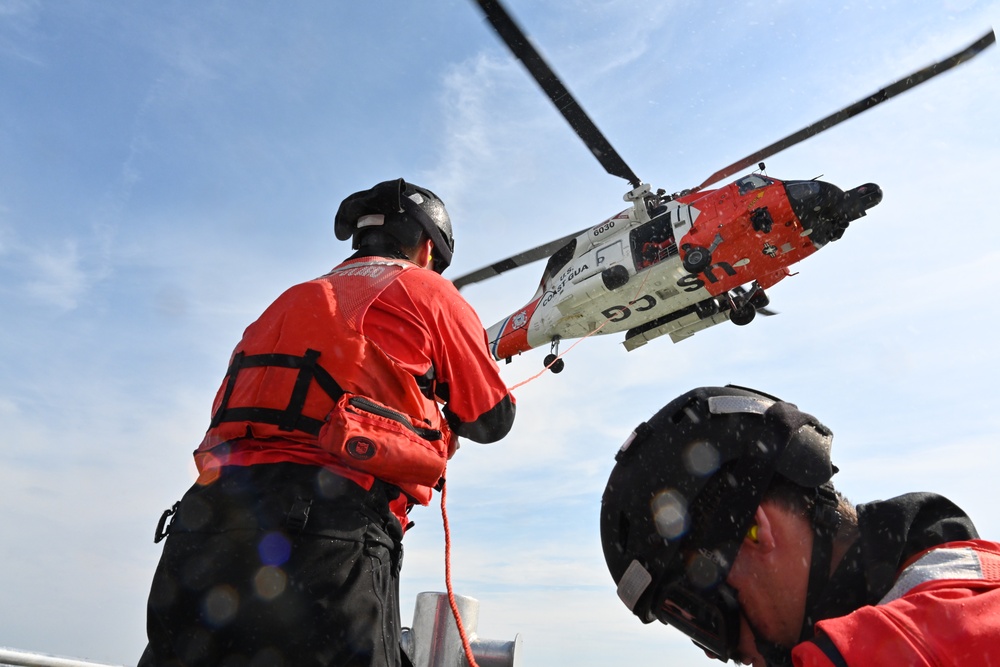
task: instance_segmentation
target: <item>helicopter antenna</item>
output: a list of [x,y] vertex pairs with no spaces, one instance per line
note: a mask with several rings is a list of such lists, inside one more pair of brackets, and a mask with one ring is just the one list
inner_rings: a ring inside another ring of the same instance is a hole
[[971,59],[997,41],[993,29],[965,48],[951,56],[911,74],[840,110],[716,172],[690,192],[696,192],[729,176],[741,172],[747,167],[801,142],[867,110],[881,103]]
[[494,29],[521,62],[608,173],[627,180],[634,189],[640,187],[640,180],[593,122],[498,0],[476,0]]

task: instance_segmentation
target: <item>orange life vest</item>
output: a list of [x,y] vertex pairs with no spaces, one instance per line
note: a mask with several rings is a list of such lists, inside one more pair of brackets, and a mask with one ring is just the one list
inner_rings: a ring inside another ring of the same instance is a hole
[[[294,286],[281,295],[245,332],[214,401],[212,422],[195,455],[200,471],[219,445],[250,440],[260,447],[305,446],[326,448],[338,463],[366,474],[372,471],[368,462],[376,448],[392,454],[383,475],[376,469],[377,477],[400,487],[412,500],[427,505],[447,462],[450,431],[435,402],[420,391],[415,379],[359,331],[359,325],[372,302],[405,271],[417,268],[408,263],[380,259],[341,265],[325,276]],[[328,444],[339,434],[329,432],[343,422],[330,417],[354,410],[360,407],[367,422],[350,422],[354,433],[346,435],[339,449]],[[373,420],[394,426],[409,420],[399,432],[415,437],[408,441],[377,431],[362,433]]]

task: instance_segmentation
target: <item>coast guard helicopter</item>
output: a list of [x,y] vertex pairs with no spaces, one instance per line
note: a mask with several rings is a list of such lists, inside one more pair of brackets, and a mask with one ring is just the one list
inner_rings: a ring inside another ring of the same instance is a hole
[[[847,190],[819,180],[780,180],[764,175],[764,159],[821,132],[970,59],[996,42],[992,30],[959,52],[907,76],[854,103],[714,173],[698,186],[669,195],[641,181],[606,139],[498,0],[476,0],[497,33],[526,68],[609,174],[626,179],[633,188],[623,196],[632,206],[600,223],[456,278],[453,283],[459,288],[548,257],[538,289],[528,303],[486,330],[493,357],[510,361],[514,355],[549,343],[550,351],[543,363],[557,374],[565,367],[557,351],[561,340],[625,331],[624,347],[630,351],[664,334],[676,342],[727,320],[737,325],[748,325],[758,312],[769,314],[766,290],[791,274],[788,267],[842,236],[850,222],[863,216],[882,199],[882,190],[872,182]],[[757,163],[759,169],[717,189],[704,189]]]

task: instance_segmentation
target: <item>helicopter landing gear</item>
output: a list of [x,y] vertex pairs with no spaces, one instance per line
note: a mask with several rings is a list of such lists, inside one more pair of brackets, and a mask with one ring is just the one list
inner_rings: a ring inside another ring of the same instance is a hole
[[777,314],[767,308],[769,300],[764,290],[756,281],[749,291],[741,286],[736,287],[728,296],[728,304],[730,308],[730,319],[735,325],[743,326],[750,323],[758,312],[768,316]]
[[717,233],[709,247],[707,248],[701,246],[685,244],[681,247],[685,252],[682,262],[683,268],[693,275],[701,272],[712,264],[712,253],[723,241],[722,235]]
[[687,246],[685,249],[685,254],[682,260],[682,263],[685,270],[692,274],[696,274],[702,271],[710,265],[712,261],[711,252],[706,248],[699,246]]
[[543,361],[545,367],[550,369],[552,373],[558,374],[564,369],[565,365],[564,359],[558,358],[558,351],[560,338],[557,336],[552,339],[550,347],[550,354],[546,355]]
[[730,316],[730,320],[735,324],[739,326],[744,326],[750,323],[755,318],[756,310],[752,304],[747,302],[732,310]]

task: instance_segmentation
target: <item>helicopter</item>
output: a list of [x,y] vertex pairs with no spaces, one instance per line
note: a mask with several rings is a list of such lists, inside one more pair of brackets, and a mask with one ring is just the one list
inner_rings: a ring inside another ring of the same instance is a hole
[[[559,238],[453,279],[458,289],[548,257],[537,291],[526,304],[487,329],[488,346],[495,359],[510,362],[514,356],[549,343],[544,365],[556,374],[565,369],[558,347],[561,340],[625,332],[624,346],[629,352],[664,334],[676,343],[704,329],[728,321],[744,327],[759,314],[772,316],[766,291],[792,273],[789,267],[842,236],[849,225],[883,200],[880,186],[870,182],[847,190],[820,180],[781,180],[767,176],[763,160],[832,127],[973,58],[997,41],[992,29],[964,49],[907,76],[846,107],[712,174],[697,186],[669,194],[640,180],[585,112],[499,0],[476,0],[491,26],[528,71],[608,174],[625,179],[632,188],[622,197],[631,206],[595,225]],[[708,188],[755,165],[759,169],[720,187]]]

